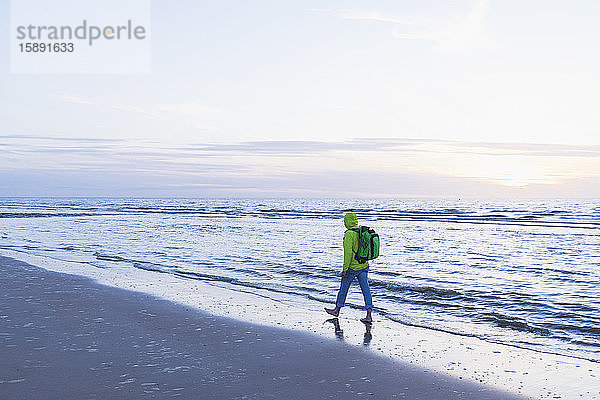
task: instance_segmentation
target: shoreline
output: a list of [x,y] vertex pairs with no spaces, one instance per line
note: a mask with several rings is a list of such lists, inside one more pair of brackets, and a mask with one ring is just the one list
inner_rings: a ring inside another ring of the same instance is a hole
[[400,363],[347,344],[302,332],[253,324],[210,314],[146,294],[106,286],[84,277],[53,272],[9,258],[0,257],[0,312],[2,323],[0,339],[0,396],[9,399],[30,399],[43,393],[44,398],[199,398],[263,399],[274,398],[340,398],[481,399],[524,399],[518,396]]
[[589,395],[600,396],[600,386],[597,382],[600,370],[598,363],[487,342],[479,339],[459,336],[433,330],[403,325],[375,316],[371,339],[365,344],[365,326],[357,320],[363,315],[361,310],[344,309],[339,322],[343,334],[339,335],[322,310],[321,304],[307,299],[247,288],[233,290],[224,283],[182,279],[169,274],[161,274],[129,268],[100,269],[79,263],[56,260],[12,251],[2,250],[0,254],[5,254],[48,270],[86,276],[102,284],[149,294],[222,317],[227,317],[262,325],[285,328],[319,335],[328,339],[342,339],[346,346],[368,348],[370,352],[433,372],[443,374],[449,378],[485,384],[494,388],[535,398],[594,398]]

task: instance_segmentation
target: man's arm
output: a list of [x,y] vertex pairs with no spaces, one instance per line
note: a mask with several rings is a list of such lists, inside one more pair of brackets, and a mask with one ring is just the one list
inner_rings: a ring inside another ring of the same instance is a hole
[[346,231],[343,241],[344,255],[343,271],[345,272],[349,269],[350,263],[354,256],[354,253],[352,249],[353,240],[352,235],[350,231]]

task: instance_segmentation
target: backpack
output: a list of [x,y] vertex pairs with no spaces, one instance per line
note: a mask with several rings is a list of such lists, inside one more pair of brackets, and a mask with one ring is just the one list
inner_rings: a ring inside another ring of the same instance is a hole
[[360,226],[359,228],[355,228],[349,229],[358,233],[358,249],[355,255],[355,260],[362,264],[363,263],[369,260],[375,259],[379,256],[380,242],[379,235],[372,229],[366,226]]

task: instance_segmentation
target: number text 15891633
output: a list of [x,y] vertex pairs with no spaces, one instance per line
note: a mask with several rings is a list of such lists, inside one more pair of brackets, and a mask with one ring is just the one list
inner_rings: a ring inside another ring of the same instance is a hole
[[69,42],[67,43],[41,43],[35,42],[33,43],[19,43],[20,52],[33,53],[40,53],[45,52],[52,53],[50,52],[59,53],[63,53],[67,52],[70,53],[74,51],[74,43]]

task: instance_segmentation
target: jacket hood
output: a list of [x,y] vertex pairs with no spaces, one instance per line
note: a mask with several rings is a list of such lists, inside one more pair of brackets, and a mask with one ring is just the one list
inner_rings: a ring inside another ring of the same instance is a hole
[[348,213],[344,216],[344,222],[345,226],[347,229],[356,228],[358,227],[358,221],[357,216],[355,213],[352,212]]

